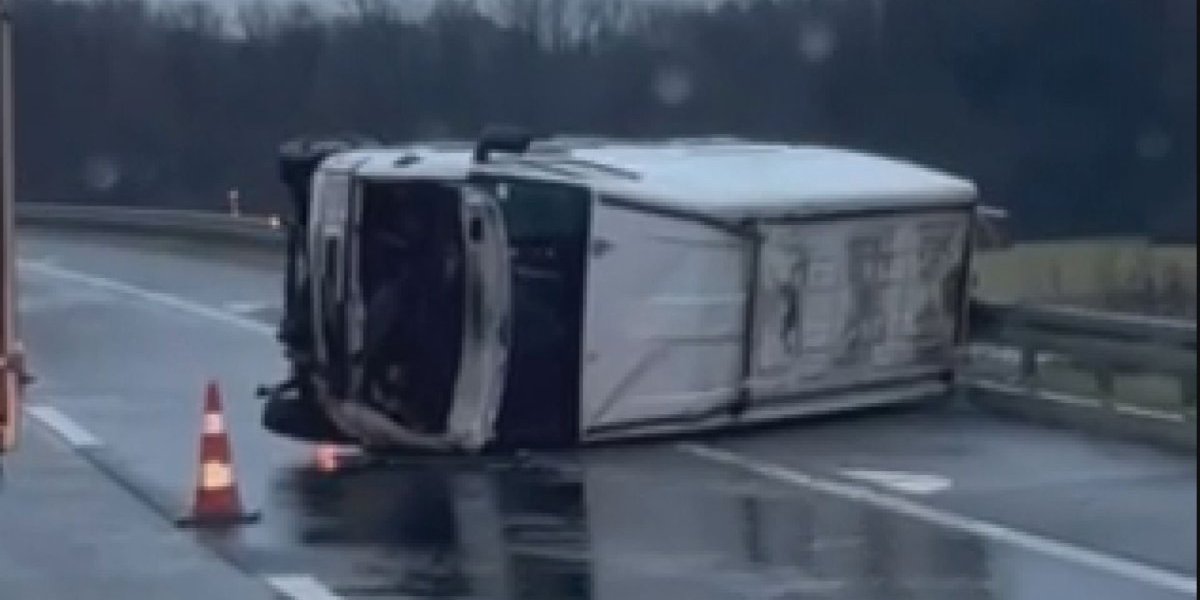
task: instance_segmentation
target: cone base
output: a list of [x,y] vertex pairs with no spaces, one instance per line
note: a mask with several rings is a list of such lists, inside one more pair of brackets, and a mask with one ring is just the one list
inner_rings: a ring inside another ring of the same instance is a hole
[[223,527],[253,524],[260,520],[262,514],[258,511],[247,511],[239,514],[203,516],[187,515],[178,518],[174,521],[177,527],[184,528]]

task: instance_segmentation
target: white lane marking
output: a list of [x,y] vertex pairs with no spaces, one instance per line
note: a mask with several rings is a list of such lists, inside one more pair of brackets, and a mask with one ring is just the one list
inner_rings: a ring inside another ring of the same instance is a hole
[[20,268],[43,275],[86,285],[133,297],[148,302],[160,304],[179,311],[221,322],[259,335],[274,335],[274,328],[267,324],[176,296],[136,286],[116,280],[84,273],[42,262],[23,260],[19,260],[18,264]]
[[312,576],[295,574],[278,574],[263,576],[269,586],[293,600],[343,600]]
[[1120,403],[1113,406],[1113,411],[1143,418],[1153,419],[1163,421],[1180,423],[1185,421],[1184,415],[1171,411],[1138,406]]
[[72,446],[76,448],[94,448],[102,445],[100,440],[69,417],[55,407],[47,405],[28,405],[25,410],[29,415],[54,432]]
[[955,530],[1056,558],[1056,559],[1157,587],[1196,596],[1197,582],[1194,576],[1167,570],[993,523],[952,513],[858,485],[820,478],[776,464],[756,460],[728,451],[695,443],[680,443],[677,447],[684,452],[713,462],[740,469],[770,480],[854,501],[942,527]]
[[851,469],[841,471],[842,476],[872,483],[904,493],[926,495],[944,491],[952,486],[952,481],[945,477],[934,474],[862,469]]
[[227,312],[240,315],[245,315],[263,311],[270,308],[270,304],[263,301],[231,301],[223,304],[222,309]]

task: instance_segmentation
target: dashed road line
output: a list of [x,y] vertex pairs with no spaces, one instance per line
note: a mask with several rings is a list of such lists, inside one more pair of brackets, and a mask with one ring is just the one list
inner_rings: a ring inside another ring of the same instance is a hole
[[927,495],[945,491],[951,488],[953,483],[950,479],[936,474],[872,469],[846,469],[839,473],[845,477],[871,483],[903,493],[910,494]]
[[[116,472],[113,465],[101,457],[103,444],[101,440],[56,407],[45,404],[32,404],[24,407],[27,414],[79,452],[81,456],[158,512],[169,518],[170,512],[159,498],[152,497],[150,493],[132,482],[128,477]],[[290,600],[344,600],[312,576],[300,574],[269,574],[260,576],[270,587]]]
[[99,439],[60,410],[50,405],[39,404],[26,406],[26,412],[69,444],[78,449],[96,448],[103,445]]
[[[82,284],[128,296],[147,302],[159,304],[192,315],[217,321],[251,333],[263,335],[274,335],[274,327],[235,313],[250,312],[252,307],[247,303],[230,304],[223,310],[165,293],[133,285],[120,281],[68,269],[44,261],[20,260],[20,268],[43,275]],[[27,413],[76,449],[83,451],[96,450],[103,446],[101,440],[58,409],[50,405],[40,404],[26,406]],[[273,589],[291,600],[344,600],[314,577],[302,574],[269,574],[260,576]],[[108,466],[97,458],[96,466]],[[93,458],[92,453],[85,452],[84,457]]]
[[299,574],[265,574],[264,579],[270,587],[292,600],[342,600],[342,598],[334,593],[317,579],[311,576]]

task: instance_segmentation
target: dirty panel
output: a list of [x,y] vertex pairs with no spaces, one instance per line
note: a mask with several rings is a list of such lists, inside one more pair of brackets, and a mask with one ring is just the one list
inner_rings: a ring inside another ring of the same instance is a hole
[[957,310],[958,276],[962,264],[969,219],[964,212],[939,212],[824,222],[769,224],[762,227],[765,240],[760,257],[751,384],[756,394],[769,395],[814,388],[843,381],[861,381],[897,375],[917,367],[945,364],[950,358]]

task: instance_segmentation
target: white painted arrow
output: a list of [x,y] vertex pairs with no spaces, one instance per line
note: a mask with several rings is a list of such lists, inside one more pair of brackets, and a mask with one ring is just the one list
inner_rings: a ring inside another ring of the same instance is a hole
[[943,491],[952,487],[952,481],[948,478],[933,474],[903,472],[899,471],[865,470],[844,470],[840,473],[846,477],[872,483],[904,493],[925,495]]

